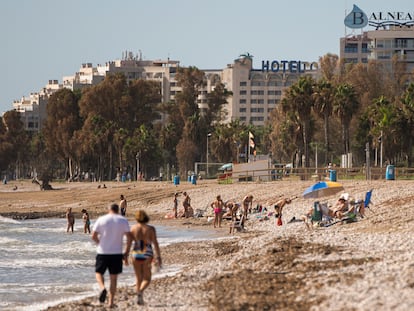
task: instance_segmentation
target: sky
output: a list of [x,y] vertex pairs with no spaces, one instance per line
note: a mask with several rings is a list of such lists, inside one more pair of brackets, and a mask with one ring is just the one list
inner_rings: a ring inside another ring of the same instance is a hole
[[242,54],[248,53],[253,55],[253,68],[261,68],[262,60],[287,60],[318,61],[319,57],[329,53],[339,54],[339,38],[353,32],[344,26],[345,12],[351,12],[354,3],[366,13],[386,11],[414,12],[413,0],[353,0],[290,0],[286,1],[272,0],[211,0],[205,1],[193,0],[4,0],[0,2],[0,113],[11,110],[13,101],[38,91],[46,85],[49,80],[58,80],[61,84],[63,76],[69,76],[78,71],[82,63],[103,64],[108,61],[122,58],[123,51],[130,51],[137,55],[140,50],[145,60],[166,59],[178,60],[182,66],[195,66],[201,69],[223,69]]

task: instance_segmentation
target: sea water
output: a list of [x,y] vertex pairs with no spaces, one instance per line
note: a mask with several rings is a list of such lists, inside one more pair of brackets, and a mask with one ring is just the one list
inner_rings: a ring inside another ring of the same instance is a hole
[[[61,302],[97,295],[99,291],[95,277],[94,268],[96,252],[96,247],[89,234],[84,234],[82,221],[75,222],[75,233],[66,233],[66,219],[42,219],[17,221],[0,216],[0,310],[20,311],[27,310],[41,310]],[[162,226],[156,226],[158,240],[161,246],[172,243],[185,241],[200,240],[206,237],[206,232],[186,229],[178,229]],[[132,285],[136,282],[132,267],[124,267],[124,272],[119,277],[119,286]],[[164,266],[160,274],[154,276],[154,278],[177,273],[182,267],[178,264],[170,266]],[[108,282],[108,276],[106,272],[106,279]]]

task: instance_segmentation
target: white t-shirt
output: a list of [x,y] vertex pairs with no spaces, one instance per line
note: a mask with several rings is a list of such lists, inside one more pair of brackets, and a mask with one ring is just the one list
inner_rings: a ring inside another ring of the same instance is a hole
[[97,254],[122,254],[123,246],[123,238],[124,234],[130,232],[130,229],[128,221],[125,217],[117,214],[108,213],[107,215],[102,216],[97,219],[93,226],[93,231],[97,232],[99,237],[100,242],[97,247]]

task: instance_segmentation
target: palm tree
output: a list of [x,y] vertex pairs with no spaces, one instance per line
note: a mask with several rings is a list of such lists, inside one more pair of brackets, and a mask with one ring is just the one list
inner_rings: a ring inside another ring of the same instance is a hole
[[350,125],[353,115],[357,112],[359,108],[359,104],[356,93],[353,86],[347,83],[342,83],[337,86],[335,90],[334,99],[334,105],[333,109],[334,113],[338,115],[341,123],[342,133],[342,140],[344,149],[344,153],[347,154],[350,152],[350,140],[349,133]]
[[406,122],[407,127],[407,131],[405,136],[408,141],[406,146],[408,166],[411,167],[412,157],[413,136],[414,128],[414,83],[410,83],[408,87],[404,93],[401,100],[402,106],[403,117]]
[[312,131],[311,125],[312,121],[311,113],[314,102],[312,94],[313,94],[313,87],[315,83],[314,79],[309,76],[303,76],[293,85],[287,90],[286,98],[282,102],[283,107],[281,108],[286,112],[292,112],[296,117],[300,125],[302,130],[303,148],[304,148],[303,152],[305,156],[305,167],[309,167],[309,146],[311,141]]
[[323,118],[324,122],[324,129],[325,151],[325,163],[328,163],[329,159],[329,154],[331,150],[330,143],[329,135],[330,129],[330,123],[329,121],[333,111],[333,106],[334,90],[330,82],[324,79],[320,79],[316,84],[314,88],[313,98],[314,100],[314,110],[317,114]]

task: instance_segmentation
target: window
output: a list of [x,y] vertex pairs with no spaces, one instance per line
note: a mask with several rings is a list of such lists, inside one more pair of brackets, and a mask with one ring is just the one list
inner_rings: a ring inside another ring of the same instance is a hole
[[262,113],[264,112],[264,108],[252,108],[251,107],[250,112],[255,113]]
[[276,105],[279,101],[280,100],[274,99],[269,99],[268,102],[269,105]]
[[240,119],[240,121],[246,121],[246,117],[245,116],[241,116]]
[[246,104],[246,99],[240,99],[239,104]]
[[246,95],[247,93],[247,91],[245,90],[240,90],[240,95]]
[[348,43],[345,45],[344,52],[347,53],[357,53],[358,51],[358,44],[356,43]]
[[281,95],[281,91],[279,90],[268,90],[268,95],[276,95],[280,96]]
[[257,103],[261,105],[265,104],[264,103],[264,99],[258,99]]
[[247,86],[247,82],[243,81],[241,81],[240,84],[241,87],[246,86]]
[[241,113],[245,113],[246,112],[246,108],[240,108],[239,111]]
[[251,121],[264,121],[264,117],[251,117]]
[[268,84],[268,86],[277,86],[277,81],[269,81]]
[[264,90],[251,90],[251,95],[264,95]]
[[258,81],[256,80],[251,82],[251,86],[265,86],[265,82],[263,81]]
[[250,101],[251,105],[256,104],[257,104],[257,99],[253,99]]

